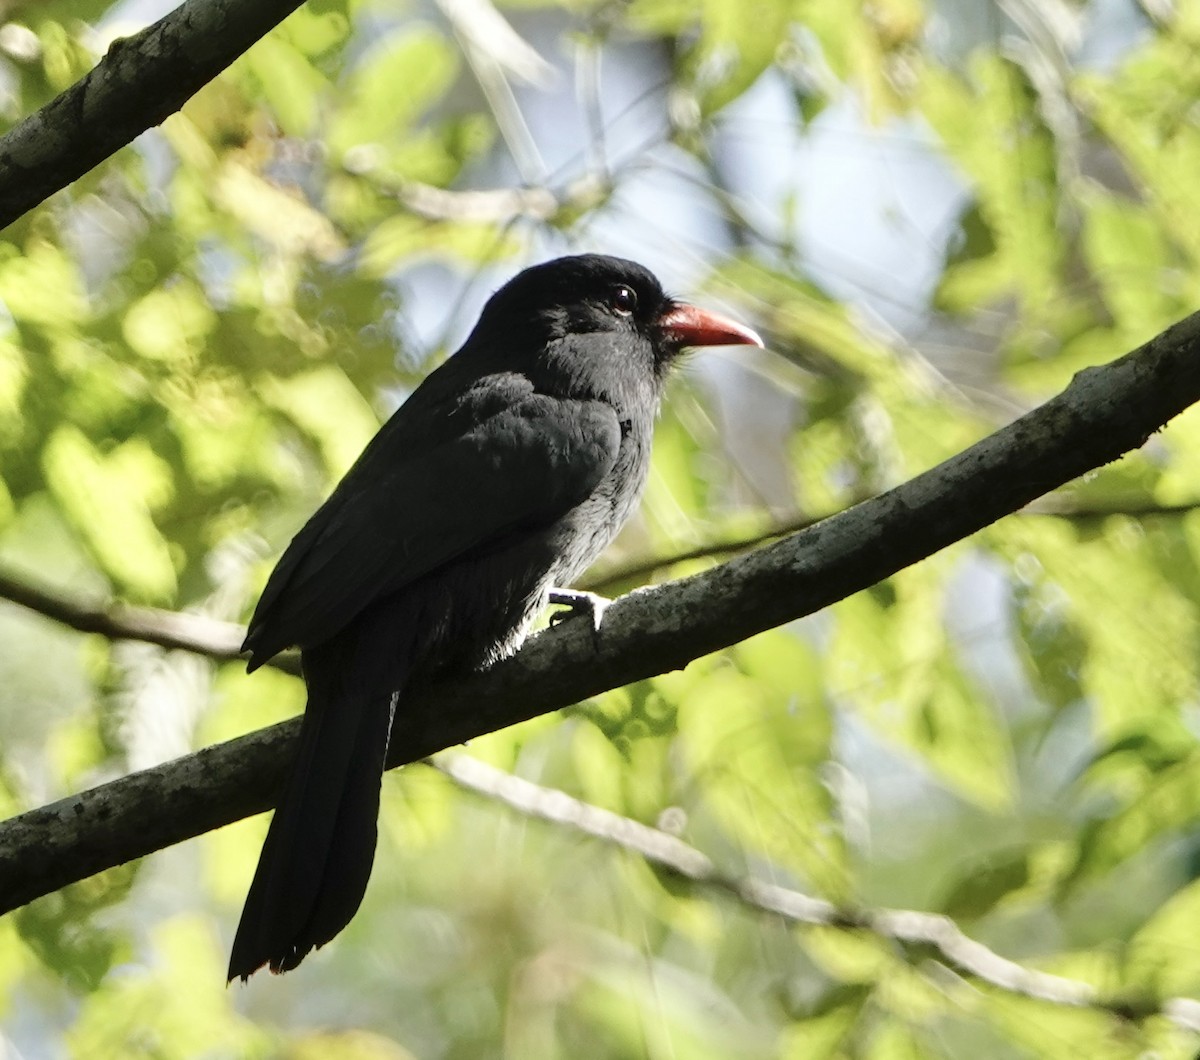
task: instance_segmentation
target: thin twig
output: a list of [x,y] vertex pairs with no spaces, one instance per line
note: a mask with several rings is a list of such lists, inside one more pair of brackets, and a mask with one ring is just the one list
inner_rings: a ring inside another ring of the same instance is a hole
[[[811,526],[837,513],[814,516],[789,515],[773,519],[756,532],[734,537],[719,537],[688,548],[666,553],[636,557],[623,562],[603,565],[586,578],[580,586],[594,592],[604,592],[620,586],[643,583],[657,572],[662,572],[684,563],[707,559],[719,559],[750,550]],[[1119,516],[1142,520],[1174,517],[1200,510],[1200,501],[1165,505],[1148,502],[1102,504],[1084,503],[1065,495],[1056,494],[1038,499],[1014,514],[1025,516],[1051,517],[1084,523]]]
[[777,518],[759,531],[752,534],[711,540],[692,547],[664,554],[636,557],[624,562],[604,565],[583,580],[581,587],[594,592],[603,592],[618,586],[641,583],[657,572],[685,563],[705,559],[715,559],[747,551],[771,541],[814,525],[820,519],[800,516]]
[[1104,1011],[1122,1018],[1163,1016],[1184,1029],[1200,1032],[1200,1002],[1185,997],[1135,1004],[1120,998],[1107,998],[1091,984],[1032,969],[1004,957],[968,936],[947,916],[914,910],[841,908],[828,901],[749,876],[734,876],[721,872],[706,854],[674,835],[508,773],[462,753],[442,753],[427,762],[462,787],[504,804],[524,815],[566,826],[636,855],[701,886],[727,894],[742,904],[799,924],[861,930],[895,942],[932,948],[948,966],[1007,992],[1052,1003]]
[[[80,632],[99,634],[111,640],[137,640],[168,648],[188,651],[220,661],[242,658],[241,645],[246,630],[237,623],[226,622],[206,616],[112,602],[90,602],[35,584],[29,579],[0,571],[0,598],[19,605]],[[290,653],[273,661],[286,672],[299,673],[298,662],[294,654]]]
[[560,192],[547,186],[477,190],[445,189],[415,181],[394,184],[376,176],[368,166],[347,167],[346,171],[354,176],[370,180],[375,191],[394,200],[416,216],[436,222],[507,224],[520,219],[551,223],[559,216],[587,211],[601,204],[610,191],[608,186],[591,177],[584,177],[569,184]]

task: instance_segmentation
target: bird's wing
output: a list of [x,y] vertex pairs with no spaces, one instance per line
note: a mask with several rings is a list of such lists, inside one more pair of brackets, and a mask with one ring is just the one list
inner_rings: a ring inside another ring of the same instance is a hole
[[252,652],[251,669],[289,645],[312,646],[335,634],[372,602],[455,559],[487,547],[513,533],[549,525],[587,497],[614,466],[621,440],[620,424],[612,407],[599,401],[558,399],[533,393],[478,420],[456,436],[414,456],[402,432],[381,431],[358,464],[289,545],[261,596],[243,648]]

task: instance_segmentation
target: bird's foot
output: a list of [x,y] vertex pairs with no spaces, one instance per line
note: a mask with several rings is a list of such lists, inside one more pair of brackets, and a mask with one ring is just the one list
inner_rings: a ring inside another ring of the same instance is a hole
[[611,603],[611,599],[587,591],[553,588],[547,593],[548,604],[565,606],[569,610],[556,612],[549,618],[552,626],[580,614],[587,615],[590,619],[594,646],[599,650],[599,637],[604,613]]

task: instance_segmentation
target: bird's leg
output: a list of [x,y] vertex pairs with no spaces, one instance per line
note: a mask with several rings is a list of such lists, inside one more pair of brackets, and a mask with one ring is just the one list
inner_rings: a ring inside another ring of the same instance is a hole
[[589,616],[592,629],[593,641],[598,650],[600,631],[604,612],[612,602],[609,598],[588,591],[557,588],[550,588],[547,593],[547,604],[565,606],[569,610],[556,612],[550,616],[550,624],[555,625],[578,614],[585,614]]

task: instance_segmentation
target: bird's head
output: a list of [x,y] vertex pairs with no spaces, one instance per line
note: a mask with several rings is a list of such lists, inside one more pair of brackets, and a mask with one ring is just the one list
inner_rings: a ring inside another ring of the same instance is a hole
[[725,317],[670,298],[652,272],[635,262],[610,256],[587,254],[556,259],[524,270],[496,292],[485,307],[468,346],[479,337],[541,352],[572,371],[607,365],[609,370],[625,368],[646,372],[657,381],[685,347],[746,344],[763,346],[756,332]]

